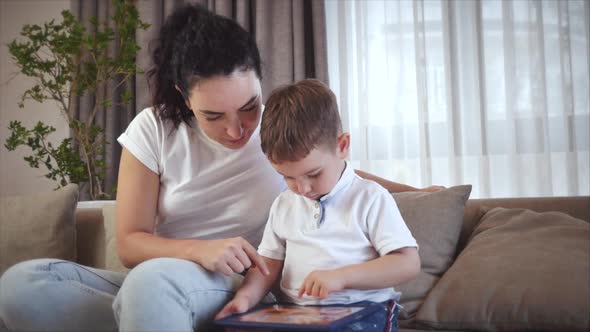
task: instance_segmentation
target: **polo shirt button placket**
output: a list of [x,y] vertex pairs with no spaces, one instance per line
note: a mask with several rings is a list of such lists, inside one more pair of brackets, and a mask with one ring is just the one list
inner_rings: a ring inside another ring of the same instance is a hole
[[314,220],[316,221],[316,226],[318,229],[321,225],[320,222],[321,214],[320,207],[321,209],[320,202],[316,201],[314,204],[315,208]]

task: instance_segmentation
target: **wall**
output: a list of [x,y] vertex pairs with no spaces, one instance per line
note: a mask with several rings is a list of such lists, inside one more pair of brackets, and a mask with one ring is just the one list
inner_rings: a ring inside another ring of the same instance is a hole
[[5,141],[9,134],[7,127],[10,120],[20,120],[25,127],[29,127],[41,121],[58,129],[51,137],[52,142],[59,142],[68,135],[68,128],[56,105],[48,102],[41,104],[31,101],[26,102],[23,109],[18,108],[17,104],[23,92],[32,85],[30,79],[20,75],[15,77],[17,70],[8,52],[7,43],[20,36],[21,27],[25,24],[40,24],[54,18],[61,19],[61,10],[70,9],[70,0],[0,0],[0,197],[10,195],[26,194],[51,191],[57,184],[43,177],[44,169],[31,169],[23,159],[30,151],[27,147],[22,147],[12,152],[7,150],[4,146]]

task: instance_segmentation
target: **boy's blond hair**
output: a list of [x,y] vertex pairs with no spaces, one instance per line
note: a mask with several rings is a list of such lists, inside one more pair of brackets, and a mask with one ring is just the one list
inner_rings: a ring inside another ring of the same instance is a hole
[[312,79],[306,79],[293,84],[287,85],[274,90],[268,99],[262,116],[260,133],[262,150],[270,161],[276,164],[287,161],[297,161],[303,159],[315,148],[327,148],[331,149],[336,147],[338,137],[342,131],[342,127],[335,95],[325,84],[318,80]]

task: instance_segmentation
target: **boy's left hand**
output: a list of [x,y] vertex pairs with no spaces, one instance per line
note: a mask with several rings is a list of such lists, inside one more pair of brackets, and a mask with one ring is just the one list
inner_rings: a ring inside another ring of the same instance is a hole
[[300,299],[304,294],[306,295],[323,298],[326,298],[330,293],[342,290],[345,286],[345,282],[342,274],[335,270],[317,270],[308,274],[300,288],[298,296]]

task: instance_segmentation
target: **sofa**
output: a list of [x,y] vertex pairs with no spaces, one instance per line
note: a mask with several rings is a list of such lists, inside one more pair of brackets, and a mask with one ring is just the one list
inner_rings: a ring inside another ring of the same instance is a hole
[[[421,331],[434,330],[457,331],[590,331],[590,197],[556,197],[469,199],[471,185],[453,187],[434,193],[410,192],[393,194],[401,213],[420,246],[419,251],[422,263],[422,270],[417,278],[396,288],[403,293],[401,303],[404,307],[399,321],[400,331]],[[126,271],[117,258],[114,237],[114,201],[78,204],[78,188],[73,184],[52,193],[43,193],[27,197],[0,197],[0,273],[16,262],[37,257],[57,257],[72,260],[84,265],[121,271]]]

